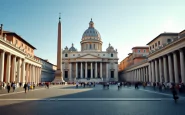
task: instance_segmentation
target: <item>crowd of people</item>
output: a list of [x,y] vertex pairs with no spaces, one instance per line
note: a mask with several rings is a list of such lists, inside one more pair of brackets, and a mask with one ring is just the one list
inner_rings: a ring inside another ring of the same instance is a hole
[[80,86],[85,88],[86,87],[95,87],[95,84],[97,83],[93,82],[78,82],[77,80],[76,84],[76,88],[78,88]]
[[50,82],[45,82],[37,83],[37,84],[33,82],[28,82],[23,84],[21,83],[12,82],[10,83],[0,82],[0,90],[5,90],[6,89],[9,94],[12,88],[13,93],[16,89],[17,88],[19,87],[20,89],[21,87],[24,88],[25,93],[30,90],[33,90],[37,87],[35,86],[40,87],[44,86],[49,89]]

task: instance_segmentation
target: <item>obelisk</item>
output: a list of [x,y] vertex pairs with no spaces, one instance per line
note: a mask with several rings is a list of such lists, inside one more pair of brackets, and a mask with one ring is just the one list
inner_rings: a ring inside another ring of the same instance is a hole
[[58,35],[57,50],[57,69],[55,73],[55,77],[53,81],[54,83],[63,82],[64,82],[62,74],[62,66],[61,55],[62,57],[61,50],[61,42],[62,38],[61,40],[62,34],[61,23],[60,18],[61,20],[61,16],[59,16],[58,29]]

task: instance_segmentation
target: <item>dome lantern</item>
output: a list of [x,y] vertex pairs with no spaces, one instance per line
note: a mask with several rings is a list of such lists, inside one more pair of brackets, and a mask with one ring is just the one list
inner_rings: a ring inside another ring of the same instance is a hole
[[89,28],[94,28],[94,24],[92,20],[92,17],[91,20],[89,23]]

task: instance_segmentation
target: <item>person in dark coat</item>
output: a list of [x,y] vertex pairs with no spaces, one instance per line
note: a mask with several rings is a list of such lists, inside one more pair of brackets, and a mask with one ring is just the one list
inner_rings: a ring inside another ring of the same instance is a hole
[[171,91],[172,89],[173,100],[174,98],[175,103],[177,103],[177,101],[179,98],[177,92],[175,88],[175,85],[173,85]]
[[28,85],[26,84],[28,83],[25,83],[23,89],[24,87],[25,93],[26,93]]
[[11,88],[10,84],[8,82],[7,88],[8,94],[10,92],[10,88]]

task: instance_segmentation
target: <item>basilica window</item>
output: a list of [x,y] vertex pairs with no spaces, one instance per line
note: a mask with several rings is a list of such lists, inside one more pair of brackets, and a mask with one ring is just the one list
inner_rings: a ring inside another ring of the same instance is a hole
[[138,53],[140,53],[140,49],[138,49]]
[[65,54],[65,57],[68,57],[68,54]]
[[91,48],[91,43],[90,45],[90,50]]
[[75,54],[72,55],[75,56]]
[[113,54],[111,54],[111,57],[113,57]]
[[105,56],[105,54],[102,55]]
[[95,43],[94,45],[94,49],[97,49],[95,47]]
[[88,44],[86,44],[86,49],[88,49]]

